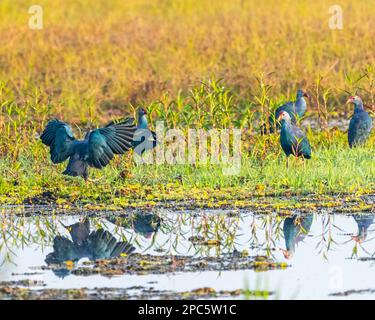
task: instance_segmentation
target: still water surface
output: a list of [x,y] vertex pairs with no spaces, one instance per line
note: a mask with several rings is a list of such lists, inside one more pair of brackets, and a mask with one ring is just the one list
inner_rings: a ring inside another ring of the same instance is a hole
[[[243,288],[267,290],[277,292],[269,298],[296,299],[374,299],[375,293],[354,293],[343,297],[330,294],[351,290],[375,289],[374,262],[371,258],[375,252],[374,229],[374,215],[350,215],[318,214],[284,216],[272,215],[258,215],[245,211],[212,210],[208,211],[172,211],[159,209],[154,211],[138,212],[99,213],[87,216],[84,212],[74,215],[55,215],[49,214],[24,217],[10,214],[3,217],[2,224],[0,281],[27,279],[42,280],[47,288],[126,288],[135,286],[152,287],[159,290],[186,291],[208,286],[217,290],[234,290]],[[115,256],[128,247],[116,245],[121,241],[130,243],[138,253],[157,255],[181,255],[226,257],[234,253],[248,253],[249,258],[258,255],[266,255],[279,262],[288,262],[289,268],[256,273],[252,270],[232,270],[170,273],[166,274],[126,275],[107,277],[98,275],[86,276],[73,275],[69,270],[52,271],[41,268],[53,262],[74,261],[74,268],[82,265],[86,260]],[[107,250],[108,246],[102,243],[101,234],[98,229],[114,238],[116,249]],[[220,246],[208,246],[198,242],[207,240],[220,240]],[[79,228],[69,227],[80,221]]]

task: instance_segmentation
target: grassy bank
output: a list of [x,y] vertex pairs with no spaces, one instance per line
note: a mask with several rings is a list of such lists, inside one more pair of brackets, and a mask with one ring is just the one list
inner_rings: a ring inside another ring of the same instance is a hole
[[135,165],[131,154],[118,159],[102,171],[91,169],[91,177],[98,180],[87,184],[80,178],[65,177],[61,174],[66,164],[55,166],[49,160],[47,150],[40,142],[36,142],[35,153],[28,156],[19,156],[16,162],[8,158],[0,160],[0,203],[19,203],[47,193],[48,201],[60,203],[100,203],[129,206],[139,202],[151,203],[175,200],[203,200],[215,207],[221,201],[249,200],[254,196],[280,195],[333,194],[347,193],[354,194],[369,194],[375,191],[375,175],[373,137],[368,147],[359,148],[351,150],[346,145],[345,134],[339,131],[331,133],[331,144],[326,133],[314,134],[311,130],[309,136],[313,145],[313,159],[304,162],[299,159],[292,159],[287,170],[285,158],[278,144],[278,135],[255,138],[260,140],[253,145],[245,140],[243,144],[243,155],[240,172],[236,175],[224,175],[222,165],[145,165]]

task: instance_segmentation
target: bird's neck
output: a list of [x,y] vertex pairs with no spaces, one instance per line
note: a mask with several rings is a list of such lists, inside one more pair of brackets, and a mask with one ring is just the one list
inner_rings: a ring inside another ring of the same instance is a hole
[[299,97],[296,101],[296,112],[300,115],[298,116],[302,116],[305,111],[306,111],[307,105],[306,101],[302,95],[301,97]]
[[360,112],[364,111],[364,109],[363,102],[361,101],[359,101],[355,103],[355,107],[354,112],[357,113],[355,112]]
[[294,253],[295,251],[296,244],[295,242],[295,238],[291,239],[290,238],[287,242],[286,240],[286,247],[287,251]]
[[359,228],[358,233],[358,237],[362,239],[366,239],[367,237],[367,232],[368,228],[367,228],[361,227],[363,228]]
[[282,129],[286,129],[290,128],[291,124],[291,122],[289,121],[287,121],[283,119],[281,122],[281,127]]
[[147,119],[145,115],[143,115],[139,117],[138,120],[138,128],[143,129],[147,129],[148,125],[148,123]]

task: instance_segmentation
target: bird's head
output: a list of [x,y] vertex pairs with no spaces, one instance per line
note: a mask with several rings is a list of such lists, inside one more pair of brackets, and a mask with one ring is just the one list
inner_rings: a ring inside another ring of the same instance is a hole
[[346,103],[347,104],[352,103],[357,106],[357,105],[362,104],[362,100],[359,96],[355,95],[354,96],[350,96]]
[[60,221],[60,223],[70,234],[72,231],[72,226],[70,225],[68,226],[64,224]]
[[280,122],[284,121],[283,120],[289,123],[291,122],[291,118],[288,112],[284,111],[282,111],[279,115],[277,119]]
[[144,108],[140,108],[138,111],[139,118],[140,117],[141,117],[145,115],[147,115],[147,113],[145,109]]
[[355,108],[354,107],[354,112],[359,112],[363,110],[364,110],[364,108],[362,100],[359,96],[355,95],[354,96],[350,96],[346,103],[349,104],[349,103],[353,103]]
[[351,236],[351,239],[355,242],[359,244],[361,244],[364,240],[362,237],[358,236]]
[[310,99],[310,95],[304,90],[300,89],[297,91],[297,99],[304,97],[308,98],[309,99]]
[[293,258],[293,252],[288,250],[281,249],[281,250],[283,254],[285,259],[289,260]]

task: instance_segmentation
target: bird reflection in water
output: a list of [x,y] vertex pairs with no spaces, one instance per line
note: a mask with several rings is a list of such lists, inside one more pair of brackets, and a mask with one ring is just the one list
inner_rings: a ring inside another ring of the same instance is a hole
[[125,241],[117,241],[115,237],[108,231],[101,228],[90,232],[90,223],[89,218],[85,218],[83,221],[67,226],[63,225],[69,232],[71,239],[59,235],[54,238],[53,245],[54,251],[47,255],[45,261],[48,265],[53,264],[59,264],[66,262],[66,268],[59,269],[54,271],[56,275],[63,277],[70,273],[73,264],[83,258],[87,258],[90,260],[117,258],[123,254],[131,254],[136,249],[131,244]]
[[151,213],[133,213],[125,216],[117,216],[107,217],[107,220],[116,225],[123,228],[128,229],[133,229],[137,233],[148,239],[152,237],[154,233],[156,233],[160,227],[162,219],[157,214]]
[[373,224],[374,220],[374,216],[366,215],[353,215],[353,217],[358,227],[358,231],[356,235],[351,235],[351,239],[360,244],[362,243],[367,239],[369,227]]
[[286,249],[281,249],[286,259],[290,259],[293,258],[296,249],[296,245],[304,240],[310,231],[313,220],[313,214],[309,214],[304,216],[296,215],[289,217],[284,220],[283,230],[285,242]]

